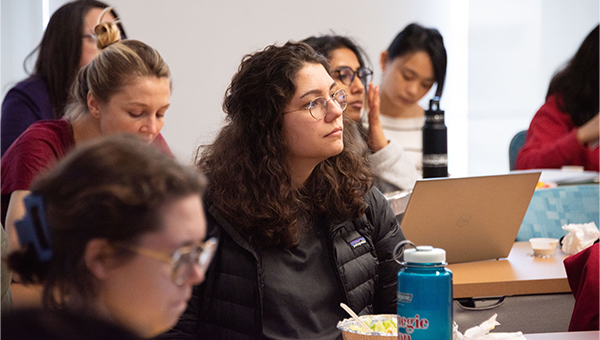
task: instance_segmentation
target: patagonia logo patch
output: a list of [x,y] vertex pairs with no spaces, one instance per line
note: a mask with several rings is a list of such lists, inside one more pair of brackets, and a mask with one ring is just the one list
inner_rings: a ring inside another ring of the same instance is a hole
[[413,295],[409,293],[403,293],[398,291],[397,294],[397,301],[400,303],[411,303],[412,301]]
[[350,245],[354,248],[355,248],[361,245],[366,244],[366,241],[364,237],[360,237],[360,238],[354,240],[350,242]]

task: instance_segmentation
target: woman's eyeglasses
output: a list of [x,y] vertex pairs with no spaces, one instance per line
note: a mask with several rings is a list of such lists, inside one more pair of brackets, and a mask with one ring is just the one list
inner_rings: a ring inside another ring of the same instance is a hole
[[334,103],[343,111],[344,111],[347,105],[347,95],[346,90],[340,89],[333,94],[329,100],[324,97],[317,97],[312,100],[307,106],[297,110],[288,111],[283,113],[289,113],[297,111],[308,110],[312,117],[316,120],[321,120],[326,116],[327,112],[327,106],[330,101]]
[[95,35],[91,34],[84,34],[83,36],[82,34],[82,39],[93,44],[97,43],[96,42],[96,38]]
[[357,75],[365,87],[369,85],[373,73],[370,69],[362,67],[355,70],[354,72],[350,67],[345,66],[337,68],[333,72],[334,76],[341,81],[341,83],[347,86],[350,86],[354,80]]
[[213,257],[218,244],[218,239],[213,237],[208,240],[199,246],[185,246],[178,249],[170,256],[153,250],[129,244],[122,243],[118,243],[117,246],[141,255],[146,256],[173,265],[172,274],[172,281],[177,285],[181,285],[189,279],[193,272],[194,266],[198,266],[204,272],[205,272]]

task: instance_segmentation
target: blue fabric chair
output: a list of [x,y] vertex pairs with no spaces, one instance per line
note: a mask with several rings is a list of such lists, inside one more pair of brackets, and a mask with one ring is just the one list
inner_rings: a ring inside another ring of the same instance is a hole
[[525,142],[526,138],[527,130],[524,130],[517,133],[511,140],[509,146],[509,166],[511,171],[516,169],[516,162],[517,156],[520,150],[523,146]]
[[560,186],[556,188],[543,189],[539,189],[535,191],[518,233],[516,241],[527,241],[531,238],[540,237],[559,238],[567,234],[567,231],[562,229],[563,225],[574,223],[585,223],[594,222],[596,226],[600,226],[600,205],[599,184],[589,184],[587,185],[574,185]]

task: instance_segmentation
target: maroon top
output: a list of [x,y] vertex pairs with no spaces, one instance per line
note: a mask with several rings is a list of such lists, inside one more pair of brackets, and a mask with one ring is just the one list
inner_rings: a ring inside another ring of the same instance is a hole
[[599,157],[600,153],[598,145],[582,145],[576,137],[577,128],[567,113],[560,111],[557,95],[551,95],[534,117],[527,132],[526,142],[517,157],[516,166],[517,170],[531,169],[560,168],[564,165],[575,165],[584,166],[585,170],[599,171]]
[[[17,190],[28,190],[35,177],[52,167],[57,161],[65,156],[75,145],[72,129],[70,123],[64,119],[37,122],[30,126],[8,149],[0,162],[0,169],[2,178],[1,185],[1,222],[4,226],[11,194]],[[174,156],[160,133],[153,142],[156,147],[174,159]]]
[[599,242],[589,247],[572,256],[565,258],[564,263],[570,287],[575,298],[575,303],[569,327],[569,331],[576,331],[599,330],[599,288]]

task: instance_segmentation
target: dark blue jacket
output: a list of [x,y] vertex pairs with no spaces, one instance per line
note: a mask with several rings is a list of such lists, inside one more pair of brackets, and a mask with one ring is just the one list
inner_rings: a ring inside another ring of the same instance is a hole
[[38,121],[43,120],[56,119],[45,80],[40,76],[32,76],[14,86],[6,95],[2,104],[0,123],[1,129],[1,155],[3,155],[9,147],[29,126]]

